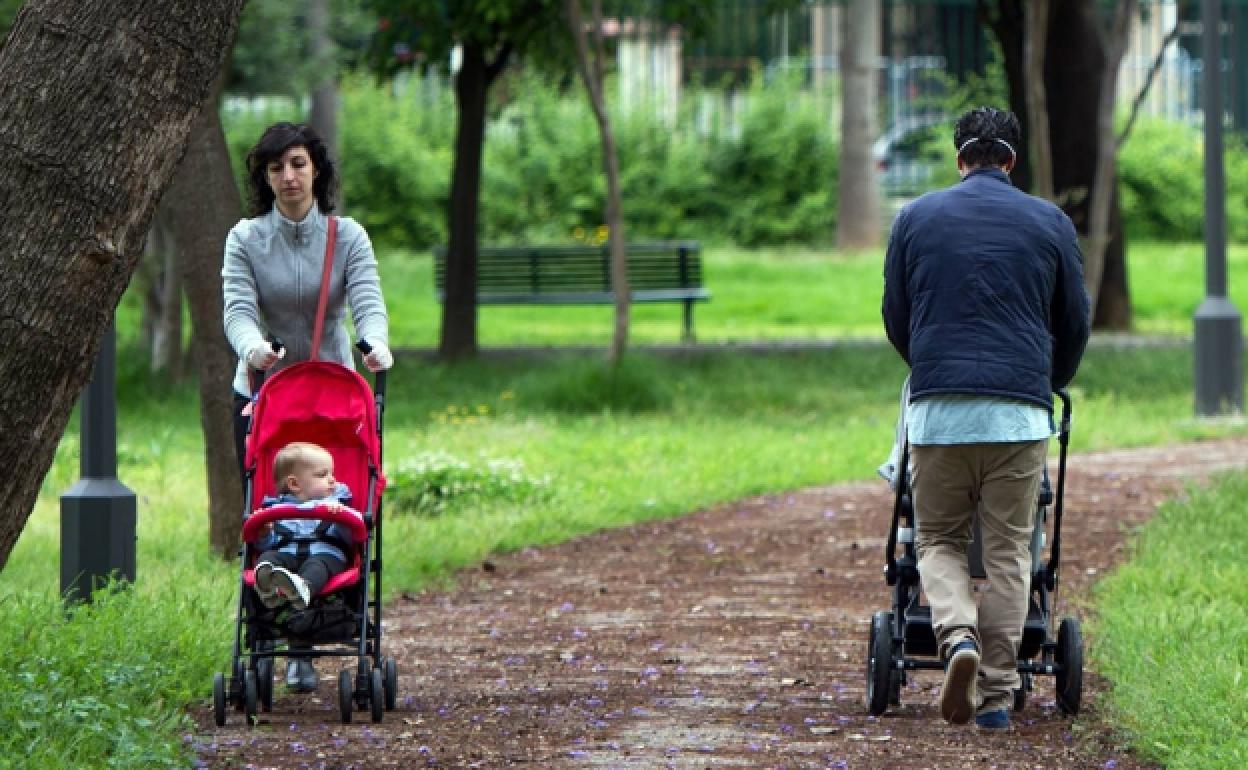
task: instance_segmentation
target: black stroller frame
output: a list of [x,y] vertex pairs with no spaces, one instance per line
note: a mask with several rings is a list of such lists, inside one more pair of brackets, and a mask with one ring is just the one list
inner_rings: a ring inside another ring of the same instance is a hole
[[[381,567],[382,525],[381,504],[375,484],[369,483],[367,505],[363,513],[368,535],[362,544],[358,582],[341,589],[342,600],[351,610],[350,631],[331,635],[297,636],[285,633],[276,612],[263,606],[243,575],[256,556],[254,544],[245,541],[240,549],[239,596],[229,675],[217,672],[214,676],[214,722],[220,727],[226,723],[227,703],[244,712],[249,726],[255,723],[258,710],[270,712],[273,704],[275,659],[280,658],[356,657],[358,661],[354,677],[349,669],[343,669],[338,676],[338,702],[341,722],[351,723],[353,708],[368,709],[373,723],[381,722],[385,712],[397,706],[397,662],[381,655]],[[377,372],[374,394],[378,436],[378,453],[380,457],[387,372]],[[254,472],[248,468],[245,477],[245,501],[252,501]],[[369,462],[370,482],[382,471]],[[367,355],[366,343],[356,345]],[[317,518],[302,512],[300,518]],[[245,507],[244,522],[250,516]]]
[[[1059,446],[1058,475],[1054,494],[1046,468],[1039,493],[1031,548],[1032,570],[1028,609],[1018,655],[1018,668],[1022,684],[1014,693],[1013,710],[1022,711],[1036,675],[1054,675],[1057,705],[1062,712],[1071,716],[1079,712],[1082,688],[1083,646],[1080,624],[1074,617],[1062,618],[1055,634],[1051,634],[1053,603],[1058,584],[1065,477],[1071,414],[1070,396],[1064,389],[1057,391],[1062,407],[1058,436]],[[869,713],[875,717],[900,704],[901,690],[910,671],[925,669],[944,670],[931,620],[931,608],[921,602],[914,514],[909,485],[909,442],[904,443],[898,468],[893,514],[886,545],[885,583],[892,588],[893,609],[873,614],[868,647],[866,699]],[[978,516],[968,557],[972,577],[984,578]],[[1049,506],[1053,506],[1052,535],[1047,563],[1042,560]]]

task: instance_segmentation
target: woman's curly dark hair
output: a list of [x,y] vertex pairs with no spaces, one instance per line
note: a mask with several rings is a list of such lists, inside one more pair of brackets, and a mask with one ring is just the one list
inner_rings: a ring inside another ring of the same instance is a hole
[[327,215],[333,211],[337,177],[335,166],[330,157],[327,145],[312,128],[305,124],[280,122],[268,127],[246,157],[246,164],[248,173],[250,216],[255,217],[267,214],[274,206],[275,194],[267,181],[267,166],[271,161],[279,159],[291,146],[302,146],[306,148],[317,173],[313,183],[313,192],[322,213]]
[[1021,129],[1017,118],[1012,112],[985,106],[970,110],[960,117],[955,126],[953,141],[963,163],[970,168],[985,166],[1010,166],[1016,161],[1021,142]]

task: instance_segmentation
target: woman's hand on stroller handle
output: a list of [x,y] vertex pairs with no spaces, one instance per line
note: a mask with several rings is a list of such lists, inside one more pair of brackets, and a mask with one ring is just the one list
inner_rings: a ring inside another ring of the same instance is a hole
[[394,360],[392,353],[386,345],[379,343],[373,344],[364,339],[360,339],[355,346],[364,356],[364,364],[373,374],[378,374],[392,368]]

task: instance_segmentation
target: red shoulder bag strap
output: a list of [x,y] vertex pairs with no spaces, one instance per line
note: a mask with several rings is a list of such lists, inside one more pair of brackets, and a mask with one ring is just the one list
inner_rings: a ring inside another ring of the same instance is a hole
[[312,340],[310,360],[318,360],[327,305],[329,288],[332,272],[336,239],[337,217],[329,216],[328,221],[328,232],[322,277]]

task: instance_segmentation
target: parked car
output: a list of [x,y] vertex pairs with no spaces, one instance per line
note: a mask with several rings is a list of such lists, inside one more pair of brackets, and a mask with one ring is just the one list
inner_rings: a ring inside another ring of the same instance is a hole
[[951,168],[953,150],[946,146],[951,140],[951,120],[943,114],[922,114],[904,117],[888,127],[872,145],[872,153],[877,171],[877,185],[886,198],[912,197],[949,182],[943,172]]

